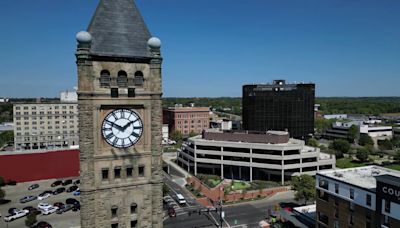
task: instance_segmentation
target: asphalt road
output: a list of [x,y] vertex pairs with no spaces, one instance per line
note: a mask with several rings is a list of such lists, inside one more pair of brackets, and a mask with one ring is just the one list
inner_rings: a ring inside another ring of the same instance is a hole
[[[10,199],[13,201],[7,204],[0,205],[0,212],[2,216],[0,220],[0,228],[20,228],[25,227],[25,217],[20,218],[16,220],[9,222],[5,222],[3,218],[4,216],[8,215],[8,209],[14,207],[20,209],[29,206],[37,207],[38,203],[42,202],[46,203],[53,204],[57,202],[61,202],[65,203],[66,198],[74,198],[79,200],[79,196],[75,196],[71,193],[67,193],[65,192],[58,195],[53,195],[48,198],[41,201],[37,200],[32,201],[27,203],[20,203],[19,200],[25,196],[32,195],[38,195],[46,190],[54,190],[60,186],[50,187],[51,183],[55,182],[55,179],[39,181],[23,183],[19,183],[15,186],[7,186],[2,188],[6,193],[6,199]],[[79,212],[73,212],[72,210],[62,214],[38,215],[37,218],[38,221],[45,221],[49,223],[54,227],[67,228],[76,227],[80,225],[80,216]],[[40,187],[31,191],[28,190],[28,187],[34,183],[38,183]],[[76,177],[71,179],[77,179]],[[68,185],[67,187],[72,185]]]

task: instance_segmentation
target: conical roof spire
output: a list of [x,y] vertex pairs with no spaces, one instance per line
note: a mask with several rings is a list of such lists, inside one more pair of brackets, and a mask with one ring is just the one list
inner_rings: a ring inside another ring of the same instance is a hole
[[151,36],[140,13],[133,0],[101,0],[88,28],[88,32],[92,35],[93,39],[90,52],[94,55],[114,57],[151,57],[147,43]]

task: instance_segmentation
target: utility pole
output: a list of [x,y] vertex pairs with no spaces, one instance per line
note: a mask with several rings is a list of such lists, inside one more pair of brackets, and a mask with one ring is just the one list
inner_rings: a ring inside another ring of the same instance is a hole
[[220,188],[219,202],[220,212],[220,228],[224,227],[223,226],[223,214],[222,199],[222,194],[221,194],[223,191],[223,185],[221,185]]

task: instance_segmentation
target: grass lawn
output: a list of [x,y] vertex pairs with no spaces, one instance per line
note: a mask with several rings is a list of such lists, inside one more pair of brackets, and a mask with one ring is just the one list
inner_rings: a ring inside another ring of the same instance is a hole
[[349,158],[341,158],[336,160],[336,167],[341,168],[349,168],[365,166],[368,163],[356,162],[358,161],[353,161],[353,159]]
[[243,182],[239,182],[235,181],[233,184],[232,186],[231,184],[231,190],[243,190],[248,188],[252,186],[248,183]]
[[393,169],[399,171],[400,171],[400,164],[393,164],[385,166],[385,168]]

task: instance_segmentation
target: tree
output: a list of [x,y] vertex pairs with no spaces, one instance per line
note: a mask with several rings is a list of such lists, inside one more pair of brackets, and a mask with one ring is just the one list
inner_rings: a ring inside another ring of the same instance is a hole
[[6,195],[4,190],[0,188],[0,199],[3,199],[5,196]]
[[305,174],[302,175],[293,177],[292,178],[292,187],[295,192],[295,199],[298,200],[304,200],[304,201],[306,205],[308,201],[313,200],[314,200],[316,196],[315,187],[315,180],[312,176]]
[[192,131],[189,133],[189,137],[193,137],[197,135],[198,135],[198,134]]
[[391,141],[387,139],[383,140],[379,140],[378,143],[380,149],[383,150],[391,150],[393,149],[393,145]]
[[397,151],[393,158],[395,162],[400,163],[400,151]]
[[358,150],[357,148],[356,157],[357,159],[362,162],[365,162],[369,160],[369,153],[368,149],[364,148],[359,148]]
[[171,139],[177,142],[182,141],[183,137],[182,133],[180,131],[174,130],[171,134]]
[[170,191],[168,186],[164,183],[163,186],[163,190],[162,188],[163,192],[163,196],[167,195],[169,192]]
[[337,152],[348,153],[350,149],[350,143],[348,141],[341,139],[337,139],[339,140],[334,140],[329,146],[329,147]]
[[25,225],[28,227],[32,227],[37,221],[36,215],[35,213],[31,213],[29,214],[28,214],[25,221]]
[[311,138],[307,140],[307,145],[314,147],[318,147],[319,146],[319,142],[314,138]]
[[357,137],[359,133],[359,128],[355,125],[353,123],[349,129],[348,133],[349,137],[348,135],[350,141],[353,143],[354,143],[357,138]]
[[361,134],[359,140],[358,144],[359,143],[362,146],[370,145],[374,145],[374,143],[371,137],[367,134]]

